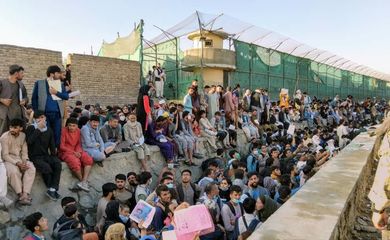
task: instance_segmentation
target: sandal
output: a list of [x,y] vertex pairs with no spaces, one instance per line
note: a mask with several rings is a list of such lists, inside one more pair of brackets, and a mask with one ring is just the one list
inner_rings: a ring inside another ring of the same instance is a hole
[[31,205],[31,200],[28,198],[22,198],[18,200],[19,204],[24,205]]

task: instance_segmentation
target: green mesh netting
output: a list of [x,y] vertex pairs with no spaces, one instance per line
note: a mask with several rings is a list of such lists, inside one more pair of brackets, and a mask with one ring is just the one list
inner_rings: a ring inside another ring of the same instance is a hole
[[141,41],[142,23],[137,26],[138,27],[127,36],[125,37],[118,37],[114,42],[110,43],[103,42],[102,46],[98,53],[98,56],[107,57],[118,58],[128,60],[141,61],[140,57],[141,55]]
[[390,84],[385,81],[380,80],[348,71],[339,69],[325,64],[279,52],[274,50],[235,40],[234,45],[236,53],[236,71],[231,73],[231,85],[240,84],[242,88],[248,88],[252,89],[259,88],[268,88],[272,100],[278,99],[279,93],[281,88],[288,88],[290,93],[294,93],[298,88],[302,91],[306,91],[312,96],[323,98],[327,97],[332,98],[337,94],[343,98],[350,94],[359,99],[363,99],[367,97],[389,97]]
[[164,96],[170,99],[182,99],[186,95],[187,91],[187,87],[190,86],[193,79],[201,79],[201,76],[192,72],[188,72],[181,70],[186,66],[182,66],[182,62],[184,54],[183,53],[178,46],[180,46],[179,38],[171,40],[155,45],[153,45],[148,48],[144,49],[143,54],[143,62],[142,64],[143,72],[145,75],[151,70],[154,65],[160,64],[162,68],[165,68],[166,76],[166,81],[164,85]]

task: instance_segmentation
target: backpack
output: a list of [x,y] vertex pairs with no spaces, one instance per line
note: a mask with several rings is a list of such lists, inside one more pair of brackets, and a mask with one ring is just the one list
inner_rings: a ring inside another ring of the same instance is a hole
[[[81,228],[70,228],[74,225],[73,224],[77,222],[77,221],[73,219],[63,223],[55,228],[52,234],[53,239],[60,240],[82,240],[82,235],[83,233]],[[72,222],[74,223],[70,224],[70,225],[69,229],[61,229],[65,226]]]
[[252,165],[256,165],[256,170],[258,170],[258,162],[256,158],[256,156],[251,153],[248,154],[243,158],[240,159],[240,162],[245,163],[246,166],[247,164],[247,160],[249,156],[252,156],[254,160],[253,162],[252,160]]
[[[252,220],[249,224],[249,226],[245,218],[245,216],[242,216],[243,222],[246,228],[246,231],[253,232],[255,232],[254,231],[259,223],[261,222],[257,219],[256,218]],[[238,238],[240,235],[239,229],[238,218],[235,222],[235,225],[233,233],[233,239],[238,239]]]
[[[236,212],[234,207],[232,203],[230,201],[225,204],[229,207],[230,210],[233,214],[234,215],[236,216]],[[239,203],[240,209],[241,209],[241,213],[244,214],[244,211],[242,203]],[[238,217],[235,221],[235,225],[238,221]],[[238,238],[233,238],[236,239]]]

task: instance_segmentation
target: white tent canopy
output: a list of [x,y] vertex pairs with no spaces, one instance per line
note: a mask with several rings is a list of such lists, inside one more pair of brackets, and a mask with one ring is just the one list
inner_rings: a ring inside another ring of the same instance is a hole
[[375,70],[369,67],[359,64],[327,51],[315,48],[297,41],[293,39],[272,31],[247,23],[241,21],[237,19],[224,14],[217,15],[202,13],[197,11],[181,22],[170,28],[150,41],[156,44],[169,40],[172,36],[177,37],[182,37],[187,35],[192,32],[201,30],[214,31],[218,30],[223,31],[229,34],[230,38],[286,53],[295,56],[312,60],[330,66],[383,80],[390,81],[390,74],[386,74]]

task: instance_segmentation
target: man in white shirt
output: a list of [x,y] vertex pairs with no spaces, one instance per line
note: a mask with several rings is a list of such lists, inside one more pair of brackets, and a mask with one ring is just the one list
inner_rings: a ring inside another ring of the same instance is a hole
[[156,90],[156,97],[159,98],[163,97],[164,84],[165,74],[161,68],[160,67],[160,63],[158,63],[156,67],[152,68],[154,69],[153,73],[155,82]]
[[239,235],[247,231],[253,231],[260,227],[261,223],[258,219],[258,218],[255,211],[256,204],[256,200],[252,198],[247,198],[243,201],[244,215],[239,218],[238,221],[238,225],[237,223]]

